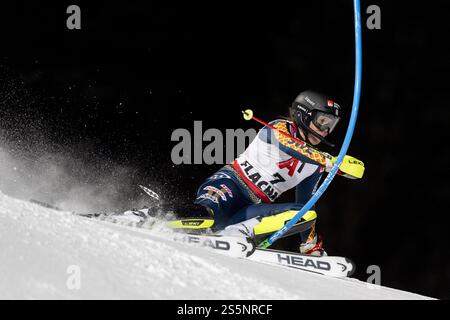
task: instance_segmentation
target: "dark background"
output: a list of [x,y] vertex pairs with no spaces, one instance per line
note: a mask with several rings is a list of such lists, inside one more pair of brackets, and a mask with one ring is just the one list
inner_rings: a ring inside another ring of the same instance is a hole
[[[300,91],[311,88],[330,94],[344,108],[344,119],[333,138],[339,147],[325,150],[337,154],[346,131],[352,103],[354,79],[354,38],[352,1],[303,1],[296,4],[226,3],[174,3],[162,2],[122,3],[75,1],[49,5],[33,2],[2,1],[0,8],[0,62],[1,74],[0,119],[2,138],[17,148],[29,149],[42,148],[65,152],[82,160],[89,166],[104,160],[136,168],[136,174],[129,177],[128,184],[158,182],[158,191],[168,196],[173,194],[186,203],[193,200],[197,186],[221,165],[173,165],[169,154],[175,143],[170,141],[171,132],[178,127],[193,130],[193,120],[203,120],[203,128],[259,128],[258,124],[243,122],[239,111],[250,106],[261,119],[272,120],[287,113],[287,108]],[[380,265],[383,285],[440,298],[450,298],[447,210],[449,149],[446,138],[450,112],[446,95],[450,65],[444,39],[448,33],[448,12],[441,1],[434,2],[432,7],[410,1],[361,3],[363,32],[363,71],[361,103],[356,130],[348,153],[364,161],[367,171],[361,181],[337,177],[317,205],[319,219],[318,226],[329,254],[349,256],[358,266],[356,277],[365,280],[367,265]],[[66,29],[66,9],[71,3],[81,6],[82,30]],[[369,30],[364,26],[368,16],[364,11],[372,3],[381,7],[381,30]],[[293,194],[288,194],[280,200],[289,200]]]

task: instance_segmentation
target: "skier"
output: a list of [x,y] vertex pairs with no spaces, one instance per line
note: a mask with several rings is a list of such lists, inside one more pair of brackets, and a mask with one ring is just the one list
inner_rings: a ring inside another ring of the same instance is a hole
[[[260,236],[265,237],[278,230],[299,211],[315,192],[322,175],[326,168],[299,152],[300,146],[293,144],[289,138],[266,126],[262,128],[246,150],[231,163],[226,165],[206,180],[198,189],[195,204],[203,206],[214,219],[214,229],[223,235],[244,235],[253,238]],[[305,91],[300,93],[290,107],[290,118],[276,120],[269,123],[274,127],[314,146],[322,142],[332,146],[325,138],[334,130],[340,119],[340,106],[323,94],[311,91]],[[323,248],[323,242],[315,230],[316,213],[313,208],[293,229],[300,234],[299,251],[304,254],[321,256],[326,254]],[[273,203],[282,193],[296,187],[296,202],[276,204]],[[332,162],[327,167],[331,170]]]
[[[198,189],[196,199],[186,216],[208,218],[212,223],[210,229],[221,235],[250,237],[257,242],[264,239],[280,229],[294,216],[315,193],[324,171],[329,171],[334,164],[328,158],[325,166],[304,155],[301,145],[293,143],[293,139],[285,136],[282,132],[301,140],[314,147],[323,142],[331,147],[335,146],[325,139],[334,130],[340,119],[340,106],[326,95],[309,90],[300,93],[289,108],[289,118],[275,120],[270,123],[276,130],[266,126],[261,129],[246,150],[231,163],[226,165],[204,181]],[[321,237],[316,233],[315,226],[317,215],[313,207],[285,235],[299,234],[299,253],[317,256],[326,255]],[[123,213],[123,219],[134,219],[141,224],[152,212],[148,209],[132,210]],[[295,187],[296,202],[282,203],[273,203],[282,193]],[[172,224],[172,228],[195,228],[195,224],[177,223],[188,221],[182,219]],[[358,162],[360,175],[348,174],[344,171],[339,173],[349,178],[360,178],[364,169],[362,162]],[[351,168],[355,161],[349,161],[350,157],[346,160]]]

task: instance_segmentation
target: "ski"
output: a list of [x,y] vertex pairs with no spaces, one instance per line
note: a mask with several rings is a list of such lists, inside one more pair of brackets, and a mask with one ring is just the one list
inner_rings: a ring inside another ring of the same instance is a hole
[[245,258],[251,256],[254,252],[256,248],[254,242],[250,238],[226,236],[214,235],[201,235],[186,233],[180,233],[173,235],[172,239],[177,242],[181,242],[188,245],[207,249],[218,253],[237,258]]
[[296,269],[333,277],[348,277],[352,275],[355,270],[355,264],[349,259],[344,257],[334,256],[323,256],[319,257],[284,251],[268,249],[257,248],[253,254],[249,256],[249,260],[275,265],[287,268]]
[[[333,277],[348,277],[354,272],[355,266],[352,261],[347,258],[334,256],[317,257],[298,253],[269,249],[257,248],[253,240],[249,238],[216,235],[201,233],[213,224],[213,220],[209,218],[185,218],[180,220],[165,221],[163,225],[163,229],[172,230],[176,229],[179,231],[167,237],[174,241],[183,243],[192,246],[207,249],[217,253],[237,258],[246,258],[252,261],[279,266],[281,267],[300,270]],[[129,211],[129,216],[109,215],[102,213],[87,214],[73,213],[79,216],[106,222],[125,227],[131,227],[142,230],[150,231],[154,225],[159,219],[155,217],[149,217],[141,223],[129,219],[140,212],[135,212]],[[44,207],[62,211],[61,209],[53,205],[33,199],[30,202],[40,205]],[[145,227],[141,224],[145,223]]]
[[207,249],[218,253],[237,258],[245,258],[251,255],[255,251],[256,246],[252,239],[243,237],[237,237],[206,234],[201,233],[212,224],[212,219],[184,219],[169,221],[158,220],[157,218],[151,217],[139,223],[131,221],[125,216],[87,214],[89,215],[79,215],[86,218],[95,218],[96,220],[114,224],[119,226],[130,227],[150,232],[158,221],[163,222],[162,228],[173,233],[169,234],[169,238],[174,241],[183,243],[192,246]]

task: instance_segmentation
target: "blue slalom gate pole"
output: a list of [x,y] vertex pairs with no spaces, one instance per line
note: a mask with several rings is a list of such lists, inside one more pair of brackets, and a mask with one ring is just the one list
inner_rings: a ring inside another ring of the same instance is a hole
[[353,101],[352,110],[348,128],[346,134],[344,141],[336,161],[328,175],[316,192],[304,206],[284,227],[262,242],[258,247],[267,248],[278,239],[297,223],[310,208],[315,204],[331,183],[337,172],[349,147],[353,134],[356,123],[360,99],[361,89],[362,59],[361,19],[360,18],[360,0],[353,0],[354,6],[354,18],[355,40],[355,77]]

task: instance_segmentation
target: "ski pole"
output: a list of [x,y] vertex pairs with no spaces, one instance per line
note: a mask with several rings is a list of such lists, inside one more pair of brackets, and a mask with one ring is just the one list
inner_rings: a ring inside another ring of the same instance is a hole
[[296,224],[299,219],[315,204],[331,183],[338,170],[347,151],[352,138],[356,123],[360,99],[361,89],[362,57],[361,29],[360,12],[360,4],[359,0],[353,0],[354,6],[355,47],[355,77],[353,101],[352,111],[348,127],[344,141],[336,161],[329,174],[316,192],[304,206],[285,226],[258,245],[259,247],[266,248],[272,244]]
[[288,137],[301,145],[305,145],[307,144],[303,141],[291,135],[290,134],[280,130],[269,124],[258,118],[254,116],[252,109],[248,109],[244,111],[241,111],[245,120],[254,120],[265,126],[266,126],[275,131],[287,137]]
[[301,146],[301,152],[304,156],[309,158],[314,161],[319,163],[326,168],[327,165],[327,159],[333,161],[333,157],[329,154],[318,150],[310,146],[305,142],[297,138],[286,132],[280,130],[258,118],[254,116],[253,112],[250,108],[244,111],[241,111],[245,120],[254,120],[267,127],[291,139]]

